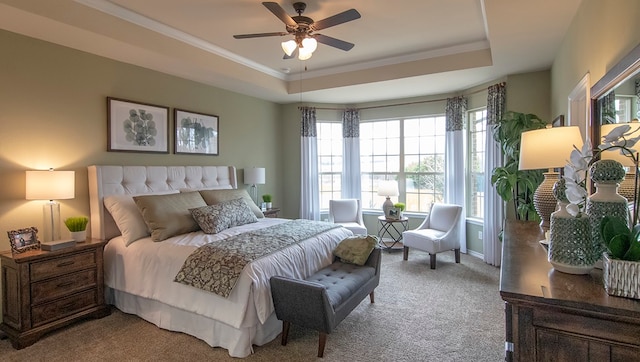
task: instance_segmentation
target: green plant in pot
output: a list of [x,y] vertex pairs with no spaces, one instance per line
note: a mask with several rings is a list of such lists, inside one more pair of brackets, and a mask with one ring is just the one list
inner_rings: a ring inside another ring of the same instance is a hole
[[402,218],[402,214],[405,209],[406,206],[405,203],[397,202],[398,203],[394,203],[394,208],[398,209],[399,210],[398,217],[401,218]]
[[637,282],[640,277],[640,225],[636,225],[630,228],[622,218],[617,217],[605,216],[600,223],[600,231],[607,251],[603,253],[603,278],[606,292],[611,295],[619,296],[636,299],[640,299],[640,284]]
[[76,217],[70,217],[64,220],[65,225],[71,233],[71,237],[77,242],[82,242],[86,240],[86,227],[89,221],[87,217],[81,216]]
[[266,208],[268,209],[272,208],[272,195],[268,194],[263,194],[265,195],[262,195],[263,202],[266,203]]

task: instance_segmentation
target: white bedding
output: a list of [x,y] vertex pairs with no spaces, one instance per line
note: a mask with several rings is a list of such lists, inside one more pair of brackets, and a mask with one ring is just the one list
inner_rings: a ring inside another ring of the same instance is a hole
[[333,250],[338,242],[352,234],[345,228],[336,228],[253,262],[245,267],[231,295],[227,298],[173,281],[184,261],[197,247],[218,239],[288,221],[286,219],[264,218],[258,222],[225,230],[219,234],[209,235],[200,231],[176,236],[160,242],[154,242],[149,238],[141,239],[126,247],[121,236],[111,239],[105,248],[104,257],[104,268],[105,284],[112,289],[159,302],[222,322],[234,328],[242,328],[253,327],[266,322],[273,312],[273,307],[269,285],[269,278],[274,275],[282,275],[300,278],[304,278],[331,263]]

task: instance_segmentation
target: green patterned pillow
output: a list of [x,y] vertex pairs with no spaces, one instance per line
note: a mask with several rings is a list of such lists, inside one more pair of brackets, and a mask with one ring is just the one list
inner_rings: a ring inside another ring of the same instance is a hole
[[333,254],[339,258],[344,262],[359,265],[364,265],[366,262],[370,254],[378,243],[378,237],[371,235],[364,236],[362,235],[356,235],[342,240],[334,250]]

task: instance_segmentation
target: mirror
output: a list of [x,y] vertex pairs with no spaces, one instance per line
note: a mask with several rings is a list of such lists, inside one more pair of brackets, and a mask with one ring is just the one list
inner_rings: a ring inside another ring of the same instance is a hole
[[617,64],[602,77],[590,90],[591,96],[591,139],[594,147],[600,143],[600,125],[607,123],[624,123],[629,122],[633,119],[639,118],[640,94],[640,72],[640,43]]

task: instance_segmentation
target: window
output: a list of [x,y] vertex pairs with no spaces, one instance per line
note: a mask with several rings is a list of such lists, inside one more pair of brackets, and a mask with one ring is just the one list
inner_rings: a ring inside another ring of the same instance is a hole
[[632,118],[631,116],[632,112],[632,100],[636,97],[634,96],[616,95],[615,98],[616,120],[616,123],[627,123],[631,122]]
[[467,187],[468,193],[466,209],[466,213],[468,217],[473,218],[483,219],[484,203],[484,190],[485,176],[484,172],[485,160],[486,120],[486,109],[478,109],[480,110],[470,111],[468,115],[469,124],[468,131],[468,162]]
[[385,198],[377,195],[377,185],[382,180],[398,180],[400,194],[397,200],[406,204],[405,210],[409,212],[425,212],[429,210],[431,202],[443,200],[444,194],[445,116],[433,116],[419,118],[372,121],[361,121],[360,126],[362,189],[362,202],[363,208],[374,209],[381,209]]
[[317,129],[318,159],[319,182],[320,198],[320,209],[329,209],[329,199],[341,199],[341,183],[343,155],[342,124],[338,122],[327,122],[319,121],[316,123]]

